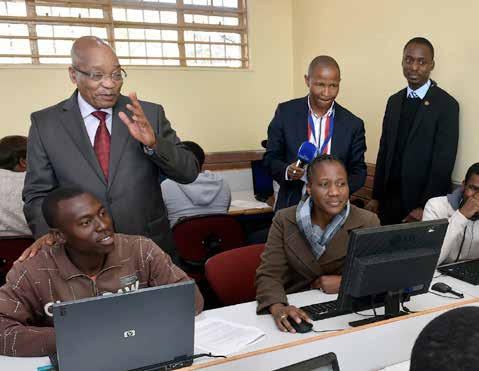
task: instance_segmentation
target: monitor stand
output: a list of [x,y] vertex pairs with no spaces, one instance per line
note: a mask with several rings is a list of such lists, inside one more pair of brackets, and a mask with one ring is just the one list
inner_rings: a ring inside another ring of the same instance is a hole
[[400,310],[400,304],[402,300],[403,296],[403,292],[396,293],[388,292],[384,298],[384,302],[385,314],[383,315],[374,316],[374,317],[361,320],[354,321],[348,323],[352,327],[356,327],[365,325],[385,320],[396,317],[407,315],[408,313]]

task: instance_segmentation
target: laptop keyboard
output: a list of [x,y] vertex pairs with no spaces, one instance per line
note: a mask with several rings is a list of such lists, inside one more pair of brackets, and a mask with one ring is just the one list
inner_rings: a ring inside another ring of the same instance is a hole
[[341,315],[346,313],[339,312],[336,308],[337,308],[337,302],[335,299],[334,301],[324,302],[310,305],[301,307],[299,308],[307,313],[310,318],[314,321],[320,320],[337,316]]
[[472,260],[448,266],[437,268],[440,272],[470,283],[474,285],[479,285],[479,259],[475,260]]

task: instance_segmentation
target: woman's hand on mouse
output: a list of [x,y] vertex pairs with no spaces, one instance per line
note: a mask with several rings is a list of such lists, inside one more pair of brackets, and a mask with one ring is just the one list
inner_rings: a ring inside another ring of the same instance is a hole
[[281,303],[277,303],[270,306],[269,310],[273,317],[277,326],[281,331],[295,333],[295,329],[291,325],[290,321],[296,321],[296,323],[299,323],[304,320],[304,321],[311,322],[311,321],[307,314],[302,310],[292,305],[287,306]]

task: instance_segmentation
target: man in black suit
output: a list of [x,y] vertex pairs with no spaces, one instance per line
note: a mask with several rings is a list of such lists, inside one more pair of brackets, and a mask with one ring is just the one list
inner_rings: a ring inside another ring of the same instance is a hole
[[366,166],[364,160],[364,153],[366,149],[364,124],[362,120],[338,104],[335,100],[339,90],[340,78],[340,70],[336,61],[331,56],[318,56],[312,60],[309,66],[308,74],[304,76],[309,92],[308,96],[280,103],[270,124],[268,130],[267,148],[264,157],[264,164],[272,176],[280,185],[276,206],[277,210],[297,204],[304,192],[305,172],[303,168],[296,166],[298,150],[301,144],[306,141],[313,143],[317,149],[316,155],[321,154],[331,154],[341,159],[345,164],[349,177],[349,186],[351,194],[363,186],[366,176]]
[[451,181],[450,177],[455,163],[459,131],[458,119],[459,106],[457,101],[430,79],[430,74],[434,67],[434,50],[432,44],[426,39],[418,37],[408,41],[404,48],[402,61],[403,73],[408,83],[408,87],[391,96],[388,101],[383,121],[383,126],[376,166],[374,181],[373,198],[366,208],[379,214],[382,225],[422,220],[423,207],[430,198],[448,194]]

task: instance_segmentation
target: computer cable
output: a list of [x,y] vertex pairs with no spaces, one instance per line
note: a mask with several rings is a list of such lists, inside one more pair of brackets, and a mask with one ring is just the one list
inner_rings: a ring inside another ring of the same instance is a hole
[[429,293],[434,294],[434,295],[442,297],[456,300],[460,300],[462,298],[460,297],[456,297],[444,295],[439,294],[432,291],[429,291]]
[[403,297],[400,304],[401,306],[402,311],[408,313],[418,313],[421,311],[414,311],[409,309],[408,307],[404,306],[404,304],[405,298]]
[[376,307],[375,306],[376,295],[372,295],[371,298],[371,304],[373,312],[375,317],[377,317]]
[[188,358],[191,360],[192,360],[203,357],[220,358],[227,358],[227,356],[223,355],[214,355],[210,352],[211,353],[202,353],[196,354],[191,357]]
[[465,228],[464,227],[464,232],[463,234],[461,243],[459,251],[455,260],[455,262],[458,262],[462,251],[465,239],[467,228],[467,224]]
[[312,331],[316,333],[334,332],[341,331],[345,330],[345,328],[341,329],[336,329],[320,330],[315,330],[313,326],[313,328]]
[[354,311],[356,312],[352,312],[355,314],[366,317],[373,317],[376,315],[372,314],[367,314],[361,313]]

